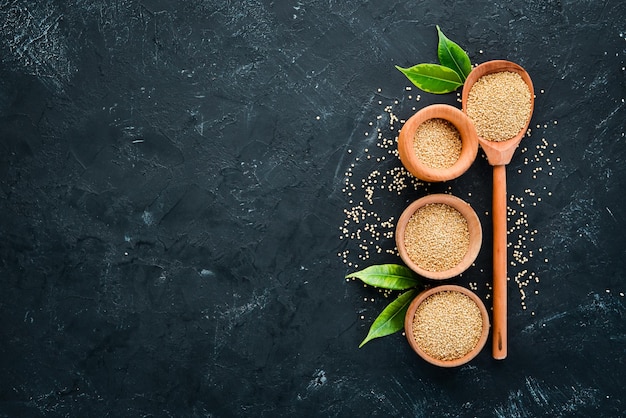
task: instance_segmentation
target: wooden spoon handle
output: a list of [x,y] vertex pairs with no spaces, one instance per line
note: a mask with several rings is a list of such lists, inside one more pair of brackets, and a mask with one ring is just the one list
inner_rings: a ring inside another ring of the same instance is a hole
[[507,355],[507,204],[506,181],[506,165],[498,165],[493,167],[493,189],[492,204],[493,236],[493,318],[492,341],[492,354],[494,359],[505,359]]

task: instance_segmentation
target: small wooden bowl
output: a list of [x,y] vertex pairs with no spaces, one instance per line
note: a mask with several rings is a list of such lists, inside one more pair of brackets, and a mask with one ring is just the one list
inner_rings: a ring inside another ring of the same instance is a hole
[[[461,286],[455,285],[443,285],[431,288],[422,292],[411,302],[405,316],[404,327],[406,336],[410,346],[418,355],[431,364],[442,367],[456,367],[467,363],[477,356],[484,347],[488,337],[490,325],[487,309],[481,299],[473,292]],[[477,343],[473,349],[463,356],[453,360],[443,360],[433,357],[425,352],[419,345],[413,335],[413,323],[416,311],[420,304],[432,295],[444,291],[453,291],[461,293],[467,296],[476,304],[480,311],[482,319],[482,329],[481,334]]]
[[[460,274],[466,270],[475,260],[480,250],[482,243],[482,230],[480,221],[476,213],[470,205],[461,199],[449,194],[430,194],[415,201],[406,208],[400,217],[397,223],[395,236],[396,246],[400,256],[404,263],[411,269],[423,277],[434,280],[443,280],[451,278]],[[459,264],[454,267],[447,270],[435,272],[426,270],[418,265],[409,257],[405,243],[405,234],[407,225],[412,215],[421,207],[435,203],[442,203],[450,206],[460,212],[467,221],[469,233],[469,248],[465,255]]]
[[[441,104],[435,104],[423,108],[408,119],[401,129],[398,140],[398,148],[400,159],[405,168],[414,176],[419,179],[430,182],[438,182],[451,180],[460,176],[469,168],[476,158],[478,149],[478,142],[474,126],[468,117],[460,110],[449,105]],[[417,128],[428,119],[443,119],[453,124],[459,132],[462,145],[460,156],[452,166],[444,169],[437,169],[426,165],[419,159],[414,150],[414,139]]]

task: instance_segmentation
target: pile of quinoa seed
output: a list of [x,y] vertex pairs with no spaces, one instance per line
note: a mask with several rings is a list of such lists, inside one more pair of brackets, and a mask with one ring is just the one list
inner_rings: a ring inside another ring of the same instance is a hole
[[480,339],[483,329],[482,316],[479,308],[471,298],[459,291],[443,291],[432,294],[421,303],[416,310],[412,325],[413,337],[421,349],[430,356],[438,360],[449,361],[463,357],[474,349]]
[[414,137],[414,151],[418,158],[425,166],[435,169],[445,169],[454,165],[460,157],[462,148],[462,143],[458,129],[449,121],[439,118],[433,118],[422,122],[417,128]]
[[434,203],[418,208],[408,221],[404,235],[404,241],[409,258],[420,267],[427,271],[436,272],[446,271],[458,265],[463,259],[469,248],[470,237],[467,221],[459,211],[449,205],[438,203]]
[[486,140],[499,142],[515,137],[526,125],[531,113],[531,94],[529,88],[518,73],[510,71],[503,71],[484,75],[477,80],[470,90],[466,108],[468,117],[473,121],[478,135]]

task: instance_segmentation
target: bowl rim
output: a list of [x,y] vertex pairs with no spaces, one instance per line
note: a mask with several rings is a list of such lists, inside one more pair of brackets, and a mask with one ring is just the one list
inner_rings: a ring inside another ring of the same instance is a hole
[[[475,160],[478,152],[478,140],[473,123],[464,112],[448,104],[432,104],[421,109],[410,117],[404,124],[400,131],[398,138],[398,150],[400,159],[405,168],[418,179],[431,182],[440,182],[454,179],[466,172]],[[424,121],[437,118],[445,120],[453,124],[459,133],[462,144],[461,153],[458,159],[452,166],[440,169],[431,167],[423,163],[416,155],[414,149],[414,137],[417,129]]]
[[[487,341],[490,327],[489,315],[484,303],[477,294],[462,286],[449,284],[435,286],[423,291],[416,296],[409,306],[405,315],[404,325],[405,335],[410,346],[416,353],[426,361],[434,365],[442,367],[457,367],[467,363],[476,357],[483,349]],[[442,360],[432,357],[421,349],[413,336],[412,326],[417,308],[426,299],[434,294],[446,291],[457,291],[469,297],[474,301],[480,310],[482,321],[482,329],[480,338],[474,348],[462,357],[452,360]]]
[[[433,280],[444,280],[449,279],[462,273],[471,266],[479,254],[482,244],[482,228],[480,220],[477,214],[470,204],[458,197],[451,194],[443,193],[427,195],[418,199],[411,203],[402,213],[397,222],[395,234],[396,247],[403,262],[412,270],[424,277]],[[404,236],[408,222],[413,214],[420,208],[429,204],[434,204],[437,203],[442,203],[450,206],[457,210],[467,220],[470,239],[469,247],[465,255],[459,264],[447,270],[435,272],[424,269],[417,264],[409,257],[404,240]]]

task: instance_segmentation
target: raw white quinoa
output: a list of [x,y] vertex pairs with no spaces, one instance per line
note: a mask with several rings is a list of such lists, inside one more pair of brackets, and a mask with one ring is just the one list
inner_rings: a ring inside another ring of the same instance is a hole
[[510,71],[503,71],[481,76],[472,87],[469,93],[466,107],[467,115],[474,123],[478,135],[487,140],[499,142],[513,138],[522,130],[528,121],[531,111],[531,93],[527,85],[518,73]]
[[443,169],[448,168],[454,165],[460,156],[462,147],[462,143],[458,129],[451,123],[445,119],[437,118],[433,118],[425,121],[420,124],[416,130],[414,137],[414,151],[421,162],[428,167],[436,169]]
[[482,334],[482,316],[479,308],[471,298],[461,292],[453,291],[443,291],[434,294],[425,299],[416,310],[412,326],[413,336],[419,347],[426,353],[434,358],[445,361],[455,360],[464,356],[475,348]]
[[435,272],[444,271],[454,267],[460,263],[469,249],[469,229],[467,221],[460,212],[447,204],[439,203],[432,203],[419,208],[410,218],[405,229],[404,242],[409,258],[420,267],[428,271]]

